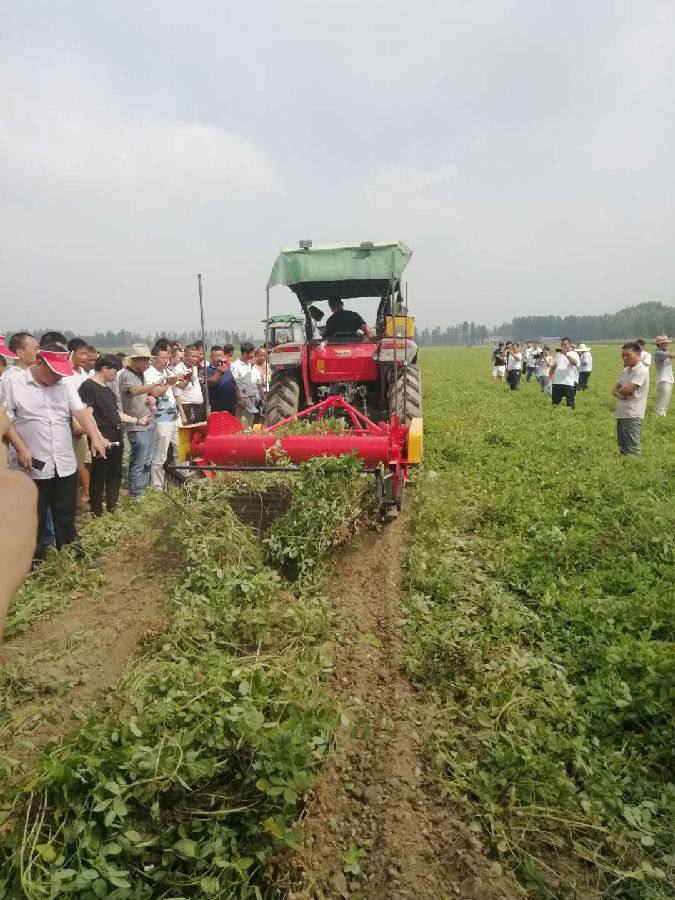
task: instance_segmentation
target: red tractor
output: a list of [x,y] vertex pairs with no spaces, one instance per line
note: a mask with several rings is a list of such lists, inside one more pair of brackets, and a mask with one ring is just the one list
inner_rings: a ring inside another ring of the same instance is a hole
[[[213,412],[206,423],[179,428],[179,464],[172,469],[177,476],[190,477],[194,472],[211,478],[219,471],[247,471],[298,472],[302,463],[315,458],[353,454],[360,460],[362,473],[375,475],[377,499],[384,519],[393,519],[401,508],[404,487],[410,466],[421,464],[423,451],[423,425],[421,413],[421,387],[413,319],[409,317],[401,296],[400,278],[413,252],[401,242],[322,247],[313,248],[310,241],[302,241],[299,249],[282,249],[268,281],[266,323],[271,378],[267,398],[265,422],[250,429],[228,412]],[[269,316],[269,288],[279,284],[288,285],[297,295],[304,313],[304,340],[295,331],[286,336],[291,338],[273,346],[272,331],[278,321]],[[359,316],[351,316],[352,331],[336,331],[337,318],[321,327],[324,312],[315,304],[359,297],[379,297],[374,333]],[[316,423],[327,417],[342,419],[340,429],[292,429],[298,420]]]
[[[413,252],[401,242],[321,246],[314,247],[310,241],[301,241],[299,248],[283,248],[275,263],[268,286],[268,322],[269,318],[269,287],[286,284],[298,297],[305,319],[305,338],[274,346],[269,355],[271,373],[265,423],[271,426],[317,404],[329,396],[340,396],[374,423],[388,421],[395,412],[403,425],[410,425],[412,418],[422,418],[420,372],[417,363],[417,347],[414,341],[414,319],[409,316],[401,296],[400,278]],[[334,299],[341,301],[361,297],[379,297],[373,330],[368,337],[357,329],[337,332],[319,324],[326,314],[318,305]]]

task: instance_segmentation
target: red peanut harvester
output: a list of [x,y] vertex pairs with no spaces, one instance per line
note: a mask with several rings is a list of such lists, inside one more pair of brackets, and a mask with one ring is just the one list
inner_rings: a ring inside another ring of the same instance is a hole
[[[270,376],[263,423],[248,431],[239,419],[227,413],[211,413],[207,423],[179,429],[179,469],[210,475],[218,471],[297,471],[300,464],[314,458],[354,454],[362,461],[363,471],[375,476],[378,501],[385,519],[393,519],[401,508],[403,490],[410,466],[421,464],[423,444],[420,371],[417,362],[417,347],[413,339],[414,323],[401,292],[401,275],[413,252],[401,242],[336,245],[313,247],[311,241],[301,241],[298,248],[283,248],[275,262],[267,288],[266,335],[269,347],[270,287],[286,284],[296,294],[305,317],[304,340],[287,340],[269,348],[268,364]],[[365,297],[379,299],[374,328],[353,327],[358,317],[338,315],[321,324],[325,314],[322,303]],[[341,429],[333,431],[321,429],[293,433],[292,422],[319,422],[330,417],[342,419]]]

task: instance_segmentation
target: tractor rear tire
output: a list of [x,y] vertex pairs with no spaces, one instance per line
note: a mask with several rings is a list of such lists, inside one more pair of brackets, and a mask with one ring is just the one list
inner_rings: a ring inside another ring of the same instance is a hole
[[414,364],[409,364],[406,371],[399,371],[397,380],[398,408],[397,410],[395,400],[394,380],[391,376],[389,388],[389,414],[397,413],[403,425],[409,426],[414,417],[422,417],[421,376],[419,366]]
[[284,371],[273,375],[270,384],[267,403],[267,425],[273,425],[297,414],[300,406],[300,386],[295,376]]

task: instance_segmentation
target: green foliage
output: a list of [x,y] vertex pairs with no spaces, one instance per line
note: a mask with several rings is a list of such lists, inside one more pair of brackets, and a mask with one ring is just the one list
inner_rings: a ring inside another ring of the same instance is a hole
[[645,419],[643,458],[621,458],[616,447],[609,391],[622,364],[617,349],[599,348],[589,391],[579,395],[577,410],[553,409],[536,384],[523,384],[518,394],[489,383],[489,351],[430,352],[424,360],[427,466],[419,481],[411,526],[407,618],[410,646],[407,664],[413,676],[433,686],[441,699],[444,719],[434,738],[435,771],[446,794],[469,810],[476,825],[536,897],[670,897],[675,793],[672,781],[675,696],[672,574],[674,547],[672,420]]
[[298,419],[291,422],[286,425],[276,428],[273,433],[276,437],[282,437],[288,435],[343,434],[345,430],[345,420],[341,418],[331,416],[327,416],[318,421],[310,421],[306,419]]
[[[118,686],[120,700],[110,713],[91,717],[82,728],[47,748],[38,761],[35,776],[0,807],[0,821],[11,825],[3,840],[4,860],[0,875],[0,897],[57,898],[230,897],[260,897],[273,854],[285,846],[297,847],[303,832],[293,824],[301,801],[330,745],[336,719],[318,679],[327,662],[321,653],[327,611],[324,599],[305,587],[299,591],[263,560],[259,540],[232,515],[224,490],[203,480],[187,490],[188,518],[164,514],[177,550],[185,558],[185,569],[171,593],[173,623],[147,655],[130,667]],[[293,505],[293,515],[274,529],[278,546],[295,542],[298,571],[306,566],[305,550],[312,551],[312,565],[319,566],[334,541],[339,513],[337,507],[314,528],[312,541],[299,546],[293,528],[306,518],[300,509],[342,474],[343,485],[358,481],[351,459],[327,465],[310,465],[300,478],[306,491]],[[358,491],[345,488],[341,515],[352,509],[345,501],[358,498]]]
[[373,495],[372,484],[366,476],[359,476],[360,462],[352,455],[335,458],[317,458],[303,465],[295,486],[289,510],[283,518],[273,525],[264,541],[268,558],[275,564],[296,575],[306,579],[320,572],[319,562],[335,545],[345,541],[355,520],[362,515],[367,496]]

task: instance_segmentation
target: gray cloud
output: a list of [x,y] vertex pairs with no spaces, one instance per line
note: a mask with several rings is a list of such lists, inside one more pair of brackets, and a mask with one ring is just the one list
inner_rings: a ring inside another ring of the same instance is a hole
[[[17,5],[5,19],[0,70],[6,94],[0,113],[2,327],[51,323],[86,330],[109,327],[182,328],[195,324],[195,272],[203,271],[210,325],[254,329],[261,317],[265,283],[278,247],[306,236],[317,242],[402,237],[416,249],[409,271],[410,297],[421,325],[472,319],[489,323],[531,312],[600,312],[647,299],[673,300],[673,214],[673,12],[668,2],[514,0],[409,4],[390,2],[214,4],[45,2]],[[276,311],[294,308],[293,296],[278,288],[273,295]]]

